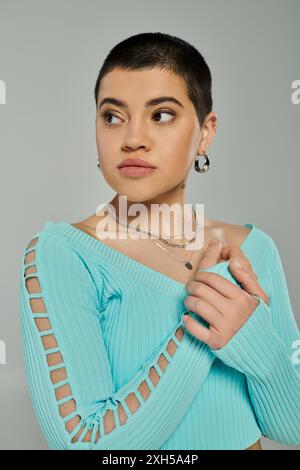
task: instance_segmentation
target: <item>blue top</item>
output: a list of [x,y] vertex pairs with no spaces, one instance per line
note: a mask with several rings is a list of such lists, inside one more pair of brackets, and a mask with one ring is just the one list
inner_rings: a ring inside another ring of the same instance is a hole
[[[259,278],[259,282],[270,298],[269,307],[262,299],[250,317],[224,347],[214,351],[183,328],[182,315],[186,310],[184,300],[189,294],[183,284],[133,259],[68,223],[48,221],[24,249],[21,270],[19,303],[25,364],[29,390],[37,418],[50,449],[246,449],[263,435],[280,442],[292,445],[300,443],[300,361],[296,356],[300,335],[293,313],[281,259],[276,245],[271,236],[252,224],[244,224],[251,228],[241,247]],[[205,270],[217,272],[237,285],[228,267],[229,261],[222,261]],[[189,313],[201,322],[208,324],[194,313]]]

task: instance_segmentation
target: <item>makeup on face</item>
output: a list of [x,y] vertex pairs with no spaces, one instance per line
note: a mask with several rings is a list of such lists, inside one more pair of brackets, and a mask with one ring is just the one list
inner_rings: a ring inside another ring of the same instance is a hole
[[119,168],[121,174],[125,176],[144,176],[149,174],[153,172],[156,168],[153,164],[140,158],[128,158],[130,159],[126,159],[120,163],[117,167]]
[[140,166],[125,166],[118,169],[123,176],[143,176],[148,175],[155,171],[155,168],[144,167]]

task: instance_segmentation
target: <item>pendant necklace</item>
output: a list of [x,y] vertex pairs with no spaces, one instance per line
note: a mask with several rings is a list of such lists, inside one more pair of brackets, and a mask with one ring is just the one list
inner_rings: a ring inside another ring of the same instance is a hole
[[[196,223],[195,236],[187,242],[183,244],[178,244],[170,241],[159,236],[146,231],[139,228],[135,228],[130,225],[132,224],[126,224],[121,222],[118,216],[115,215],[111,210],[108,205],[105,209],[117,223],[130,229],[137,232],[142,232],[146,234],[150,235],[158,240],[160,240],[164,243],[170,246],[181,248],[185,248],[196,239],[197,234],[199,229],[199,225],[196,218],[195,211],[194,207],[192,205],[193,215],[194,219],[195,217]],[[153,241],[158,247],[167,252],[173,257],[184,264],[185,268],[189,270],[193,270],[193,266],[191,262],[193,251],[188,259],[183,260],[174,255],[172,252],[165,247],[161,245],[158,241]]]
[[[191,252],[191,254],[188,260],[186,259],[183,260],[174,255],[174,253],[173,253],[165,247],[161,245],[158,241],[154,241],[154,242],[158,247],[167,252],[173,257],[183,263],[186,268],[186,269],[191,270],[193,269],[193,265],[192,265],[191,261],[193,254],[193,252]],[[196,224],[195,234],[197,234],[199,227],[199,226],[200,225]],[[193,207],[193,215],[195,218],[195,211]],[[187,245],[190,243],[192,242],[188,242]]]

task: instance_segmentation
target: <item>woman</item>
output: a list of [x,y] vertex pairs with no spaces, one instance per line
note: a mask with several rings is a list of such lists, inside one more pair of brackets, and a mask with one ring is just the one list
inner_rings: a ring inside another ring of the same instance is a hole
[[[253,224],[236,225],[205,218],[200,224],[195,210],[183,219],[193,227],[194,237],[183,237],[181,219],[165,229],[166,214],[152,230],[153,208],[185,207],[185,183],[192,165],[200,175],[210,167],[206,152],[216,133],[217,115],[212,111],[211,74],[203,56],[192,46],[179,38],[159,33],[146,33],[133,36],[121,42],[111,50],[100,71],[95,87],[98,164],[106,181],[117,192],[111,202],[81,221],[74,223],[48,221],[26,246],[22,269],[20,302],[25,361],[32,399],[43,433],[51,449],[261,449],[260,440],[261,435],[289,444],[300,443],[299,368],[290,357],[299,332],[292,310],[279,252],[272,238]],[[140,203],[139,227],[132,225],[136,212],[129,212]],[[128,206],[125,217],[121,217],[121,204],[125,195]],[[202,231],[204,244],[199,247],[192,245]],[[136,167],[136,164],[152,165],[152,169]],[[205,157],[204,168],[199,165],[200,155]],[[124,237],[124,230],[128,227],[127,235],[149,235]],[[102,222],[108,222],[110,237]]]

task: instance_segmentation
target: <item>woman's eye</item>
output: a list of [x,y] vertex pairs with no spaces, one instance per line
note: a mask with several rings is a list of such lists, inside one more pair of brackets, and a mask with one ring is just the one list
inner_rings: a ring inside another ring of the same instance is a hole
[[163,115],[167,115],[172,116],[172,119],[164,119],[157,122],[164,122],[162,123],[168,122],[173,120],[174,115],[175,114],[169,111],[157,111],[153,116]]
[[112,122],[108,122],[105,120],[109,117],[115,118],[118,119],[118,117],[113,114],[112,113],[108,111],[105,111],[101,113],[101,115],[103,118],[106,124],[107,123],[108,125],[115,124]]
[[[163,111],[162,110],[155,112],[153,115],[154,119],[156,122],[167,123],[173,120],[173,119],[175,115],[173,112],[169,111]],[[110,126],[118,123],[112,121],[113,118],[118,119],[122,119],[120,118],[119,118],[111,112],[106,110],[101,113],[100,113],[105,123],[109,126]],[[160,117],[164,115],[169,116],[171,116],[171,119],[164,119],[166,118],[160,119]],[[154,118],[158,116],[158,119]],[[110,119],[110,121],[107,120]]]

